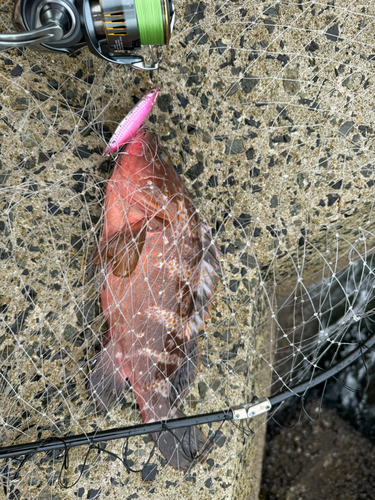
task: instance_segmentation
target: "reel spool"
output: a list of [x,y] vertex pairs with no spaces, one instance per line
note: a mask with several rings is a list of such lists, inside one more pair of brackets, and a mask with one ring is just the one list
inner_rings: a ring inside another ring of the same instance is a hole
[[71,53],[86,45],[92,53],[112,63],[129,65],[136,69],[147,70],[155,70],[159,65],[147,66],[141,56],[128,52],[138,49],[143,45],[168,45],[175,21],[174,0],[17,0],[13,14],[13,22],[18,32],[13,34],[0,34],[0,51],[16,47],[34,46],[40,50]]

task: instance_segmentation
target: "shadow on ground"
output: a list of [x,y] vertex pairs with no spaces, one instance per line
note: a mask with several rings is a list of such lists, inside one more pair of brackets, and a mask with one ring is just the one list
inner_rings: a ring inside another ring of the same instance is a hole
[[[302,414],[300,423],[293,425],[299,420],[300,410],[293,411],[283,420],[284,429],[273,423],[268,426],[266,449],[263,465],[263,473],[260,500],[316,500],[320,498],[346,500],[373,499],[375,489],[375,448],[373,444],[342,419],[331,409],[322,406],[317,422]],[[319,407],[319,402],[314,402],[307,405],[307,413],[315,420]]]

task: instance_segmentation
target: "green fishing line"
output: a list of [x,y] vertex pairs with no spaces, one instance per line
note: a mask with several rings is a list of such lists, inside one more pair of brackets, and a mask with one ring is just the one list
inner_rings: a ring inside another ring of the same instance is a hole
[[144,45],[164,45],[164,33],[162,9],[162,4],[161,0],[134,0],[135,7],[137,18],[141,44]]

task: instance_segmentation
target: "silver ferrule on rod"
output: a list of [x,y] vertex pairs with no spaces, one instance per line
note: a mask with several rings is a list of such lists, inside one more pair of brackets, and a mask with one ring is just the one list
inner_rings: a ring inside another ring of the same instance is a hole
[[268,398],[260,398],[253,402],[253,403],[231,407],[231,409],[233,416],[233,420],[239,420],[252,418],[258,415],[268,412],[272,407],[270,402]]

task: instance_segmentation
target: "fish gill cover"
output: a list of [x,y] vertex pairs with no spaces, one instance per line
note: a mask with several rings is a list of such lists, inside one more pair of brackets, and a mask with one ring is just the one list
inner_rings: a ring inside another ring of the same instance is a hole
[[[374,5],[366,2],[229,2],[208,0],[190,3],[176,1],[178,20],[170,46],[157,51],[161,69],[150,74],[102,62],[84,49],[71,57],[16,49],[0,55],[1,154],[0,159],[0,320],[0,443],[1,447],[69,434],[81,434],[141,423],[141,413],[132,387],[128,383],[108,412],[98,412],[87,390],[92,363],[109,328],[100,300],[101,270],[90,261],[103,232],[105,191],[114,164],[102,154],[117,125],[146,91],[159,86],[161,93],[146,124],[154,130],[191,195],[201,222],[210,227],[212,240],[220,250],[217,291],[205,330],[199,334],[200,365],[178,409],[189,415],[221,410],[262,397],[311,377],[358,345],[372,328],[373,315],[374,181]],[[7,499],[140,498],[258,498],[266,415],[251,421],[251,433],[228,423],[202,426],[202,432],[215,442],[209,457],[186,473],[171,468],[148,435],[102,444],[103,453],[83,447],[72,449],[63,469],[64,450],[1,462],[2,488]],[[2,0],[0,9],[1,31],[10,31],[13,2]]]

